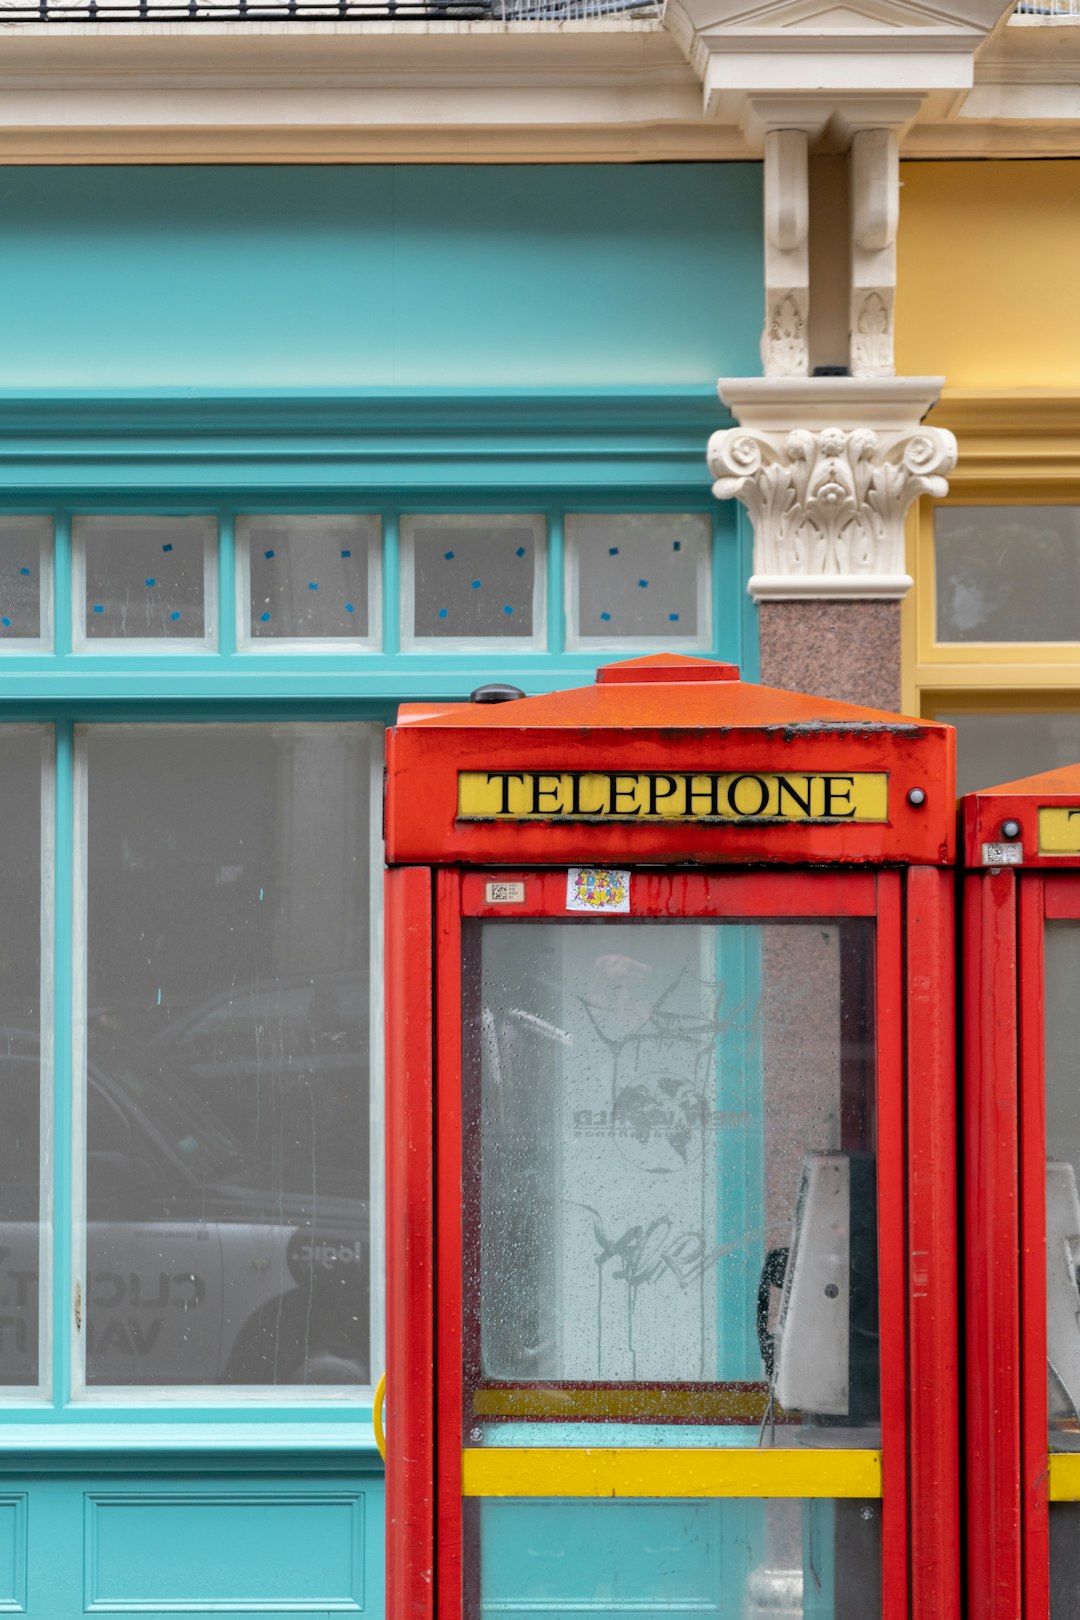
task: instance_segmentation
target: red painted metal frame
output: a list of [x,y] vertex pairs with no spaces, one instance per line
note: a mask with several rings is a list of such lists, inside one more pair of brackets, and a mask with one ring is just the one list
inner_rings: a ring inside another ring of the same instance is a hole
[[1022,1482],[1021,1494],[1024,1613],[1031,1620],[1044,1620],[1049,1612],[1049,1520],[1046,1286],[1046,1127],[1044,1009],[1044,914],[1045,882],[1041,875],[1022,873],[1019,878],[1019,924],[1017,1031],[1019,1059],[1021,1408]]
[[1080,872],[1066,874],[1021,873],[1020,880],[1018,1005],[1020,1131],[1021,1337],[1022,1401],[1022,1514],[1025,1620],[1044,1620],[1049,1612],[1050,1579],[1046,1312],[1046,1108],[1044,942],[1046,920],[1080,921]]
[[[958,1612],[958,1488],[953,1308],[954,1186],[949,1151],[955,1136],[949,1018],[933,988],[949,981],[951,950],[950,875],[928,869],[908,872],[634,873],[634,914],[656,918],[877,916],[876,989],[881,1376],[883,1419],[883,1620],[931,1620]],[[516,874],[528,881],[527,906],[486,905],[484,881],[516,876],[505,871],[469,874],[447,869],[436,876],[436,1288],[436,1605],[409,1609],[409,1620],[462,1620],[465,1542],[460,1464],[464,1437],[463,1384],[462,915],[568,917],[565,873]],[[909,900],[909,949],[904,948],[905,883]],[[911,1090],[904,1085],[906,1038],[911,1062]],[[916,1255],[909,1286],[908,1248]],[[406,1609],[391,1610],[393,1620],[405,1620]]]
[[460,873],[450,869],[436,873],[436,1002],[438,1010],[436,1058],[436,1200],[437,1358],[435,1368],[436,1410],[436,1529],[438,1545],[435,1609],[440,1620],[462,1620],[464,1563],[461,1458],[463,1446],[463,1162],[461,1122],[463,1050]]
[[961,858],[968,867],[982,866],[982,843],[1002,841],[1002,823],[1012,820],[1019,824],[1018,838],[1024,847],[1023,870],[1029,871],[1061,869],[1063,865],[1076,865],[1076,855],[1038,855],[1037,809],[1041,805],[1080,809],[1080,766],[1070,766],[966,795],[961,802]]
[[915,867],[906,874],[907,1121],[910,1382],[909,1386],[911,1539],[915,1552],[911,1568],[913,1615],[959,1615],[961,1600],[959,1389],[959,1352],[956,1314],[959,1289],[957,1245],[946,1237],[955,1230],[957,1214],[957,1127],[955,1069],[955,957],[954,884],[952,872]]
[[[604,668],[596,685],[498,704],[404,705],[387,741],[386,843],[389,862],[562,866],[583,860],[615,866],[783,862],[950,864],[953,857],[954,738],[950,727],[738,681],[705,660],[666,655]],[[758,820],[669,821],[621,820],[476,821],[458,819],[458,771],[522,771],[594,772],[883,773],[889,775],[889,818],[886,823]],[[914,805],[907,796],[913,787],[923,795]]]
[[907,1370],[908,1356],[904,1086],[904,989],[901,873],[889,872],[878,876],[878,926],[876,932],[877,1005],[875,1010],[879,1285],[880,1375],[882,1431],[882,1620],[905,1620],[909,1613],[909,1536]]
[[991,869],[965,878],[963,891],[964,1161],[963,1232],[964,1236],[966,1341],[968,1613],[979,1620],[1017,1620],[1022,1611],[1018,1170],[1019,1166],[1017,1000],[1017,880],[1013,869]]
[[[785,918],[794,917],[874,916],[878,906],[878,877],[870,872],[846,872],[834,875],[843,885],[843,902],[838,906],[832,873],[800,873],[766,874],[741,872],[694,871],[676,874],[651,870],[632,870],[629,915],[657,919],[665,916]],[[464,873],[461,880],[462,914],[471,917],[491,917],[509,921],[516,917],[581,917],[566,909],[566,869],[556,872],[499,871],[498,878],[522,881],[526,890],[522,903],[488,903],[483,894],[491,873]]]
[[388,1451],[386,1468],[387,1620],[425,1620],[433,1614],[435,1551],[434,1518],[434,1393],[432,1377],[434,1354],[434,1183],[432,1095],[433,980],[432,879],[428,868],[402,868],[385,873],[387,1320]]

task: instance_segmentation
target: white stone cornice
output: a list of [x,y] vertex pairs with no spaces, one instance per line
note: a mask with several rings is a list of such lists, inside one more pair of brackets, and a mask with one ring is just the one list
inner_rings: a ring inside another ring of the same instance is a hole
[[381,22],[148,22],[128,25],[9,22],[0,1],[0,161],[17,163],[144,162],[543,162],[742,159],[761,154],[767,130],[802,129],[815,149],[846,151],[857,129],[895,129],[903,157],[1060,156],[1080,154],[1080,22],[1028,17],[988,26],[1004,0],[669,0],[662,20],[633,14],[561,23]]
[[[966,92],[973,84],[975,55],[1007,8],[998,0],[879,0],[669,0],[665,19],[701,80],[707,114],[726,122],[745,124],[749,104],[756,98],[788,98],[793,104],[820,99],[823,126],[846,100],[915,97],[917,102],[930,93]],[[891,120],[871,115],[866,125],[882,128]],[[807,127],[801,120],[785,126],[768,119],[767,127]]]
[[922,494],[944,497],[958,450],[952,432],[921,423],[940,393],[942,378],[756,378],[721,380],[719,394],[740,426],[713,434],[707,450],[717,498],[737,498],[748,509],[754,528],[754,571],[748,586],[754,599],[899,599],[912,585],[904,564],[904,519],[910,504]]

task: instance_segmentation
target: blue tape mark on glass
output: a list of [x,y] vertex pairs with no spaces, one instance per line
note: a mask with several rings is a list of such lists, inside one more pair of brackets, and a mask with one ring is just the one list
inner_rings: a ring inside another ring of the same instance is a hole
[[260,622],[264,623],[269,622],[271,617],[270,613],[264,611],[260,616]]
[[93,612],[96,614],[101,614],[105,611],[103,605],[99,605],[95,604],[93,607]]
[[274,558],[275,554],[274,550],[271,549],[264,552],[265,559],[269,560]]
[[22,566],[19,570],[20,575],[24,577],[29,577],[31,571],[29,567]]
[[165,553],[171,553],[174,549],[172,543],[164,543],[161,550]]
[[514,611],[513,607],[510,605],[504,605],[503,610],[504,614],[508,615],[512,615]]
[[179,611],[174,611],[170,614],[170,618],[172,621],[176,621],[180,619],[181,615]]
[[444,607],[439,609],[438,617],[441,619],[446,619],[448,610]]
[[611,617],[611,613],[607,611],[602,611],[600,615],[601,620],[606,621],[610,621]]
[[12,620],[8,616],[4,616],[0,621],[5,628],[10,628],[12,624]]
[[649,583],[648,579],[641,578],[638,582],[639,587],[643,588],[647,588]]
[[519,546],[516,550],[516,556],[520,558],[524,557],[526,553],[526,548],[523,546]]
[[444,553],[444,560],[453,560],[456,554],[451,550]]
[[613,546],[609,548],[609,556],[615,556],[619,554],[619,547]]
[[677,622],[679,619],[679,614],[673,612],[668,615],[669,621],[673,622]]
[[681,542],[677,540],[673,542],[673,551],[678,552],[681,550]]
[[146,587],[155,587],[157,582],[155,577],[146,577],[145,581]]
[[481,583],[482,583],[480,579],[477,579],[472,582],[471,588],[474,590],[481,588]]
[[345,603],[345,612],[351,615],[355,611],[353,603],[349,602]]
[[352,554],[351,549],[343,549],[340,554],[343,559],[351,558]]
[[310,581],[307,588],[311,591],[317,591],[319,587],[318,581]]

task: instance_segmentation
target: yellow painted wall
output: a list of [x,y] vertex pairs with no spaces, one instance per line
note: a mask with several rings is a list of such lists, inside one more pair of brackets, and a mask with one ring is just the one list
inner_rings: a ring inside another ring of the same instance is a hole
[[1080,324],[1073,313],[1074,287],[1080,267],[1080,159],[1042,161],[911,163],[902,164],[896,327],[898,374],[945,375],[948,388],[1050,387],[1080,390]]

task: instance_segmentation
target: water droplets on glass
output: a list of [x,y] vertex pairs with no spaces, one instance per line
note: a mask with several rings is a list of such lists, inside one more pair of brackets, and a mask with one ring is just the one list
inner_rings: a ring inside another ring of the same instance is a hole
[[74,519],[76,570],[81,571],[85,605],[81,615],[81,633],[88,641],[205,641],[212,627],[207,595],[213,590],[211,565],[216,548],[216,520],[207,516],[136,515],[80,516]]
[[[406,517],[402,521],[406,585],[412,584],[412,623],[405,626],[406,641],[431,639],[471,641],[492,639],[531,638],[539,628],[534,603],[538,603],[545,524],[539,515],[445,515]],[[406,617],[409,592],[406,588]]]
[[571,644],[676,642],[680,646],[706,646],[709,634],[710,520],[706,513],[567,514],[565,525],[568,564]]
[[365,641],[372,638],[372,580],[381,542],[380,517],[363,513],[240,516],[236,531],[247,557],[251,599],[246,631],[254,641],[305,640],[324,643],[336,640]]
[[[465,1282],[479,1309],[479,1358],[467,1371],[479,1389],[489,1380],[540,1385],[529,1411],[543,1416],[542,1387],[566,1384],[731,1384],[726,1395],[697,1391],[685,1404],[685,1418],[756,1429],[765,1412],[766,1372],[756,1330],[757,1288],[768,1253],[787,1246],[809,1156],[847,1155],[861,1223],[857,1261],[872,1268],[874,1282],[851,1281],[853,1321],[863,1311],[867,1326],[848,1353],[844,1413],[853,1429],[876,1422],[877,1327],[873,1173],[873,1039],[867,1004],[873,933],[862,922],[727,924],[619,922],[472,924],[467,949],[480,955],[481,1004],[466,1046],[466,1142],[480,1153],[479,1213],[465,1256]],[[621,1420],[662,1423],[664,1397],[644,1394],[616,1402]],[[589,1423],[567,1423],[561,1444],[589,1444]],[[573,1399],[552,1393],[548,1418],[573,1418]],[[516,1444],[546,1444],[542,1424],[520,1426]],[[819,1388],[795,1371],[787,1387]],[[499,1443],[497,1422],[484,1441]]]

